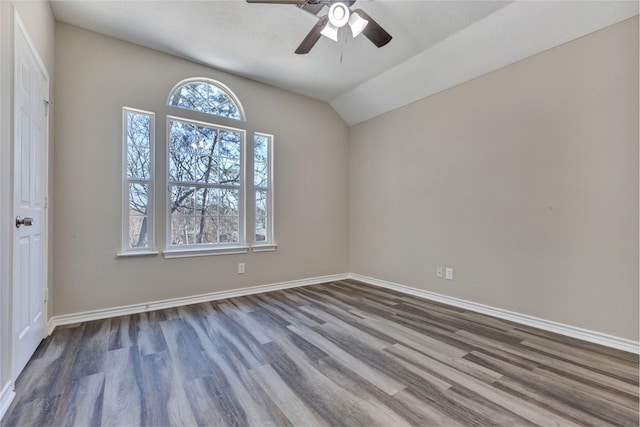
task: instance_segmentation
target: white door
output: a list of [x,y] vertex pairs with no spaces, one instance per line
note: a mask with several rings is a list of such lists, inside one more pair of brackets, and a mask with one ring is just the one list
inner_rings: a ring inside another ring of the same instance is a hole
[[46,311],[45,301],[47,249],[46,229],[47,139],[46,105],[44,100],[48,98],[48,75],[16,14],[16,22],[14,36],[14,135],[13,208],[14,212],[13,267],[13,351],[12,369],[13,378],[16,379],[34,352],[44,336]]

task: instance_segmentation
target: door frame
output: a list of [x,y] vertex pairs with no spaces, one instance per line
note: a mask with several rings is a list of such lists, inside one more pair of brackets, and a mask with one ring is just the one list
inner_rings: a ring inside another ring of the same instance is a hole
[[[39,70],[45,78],[43,95],[50,99],[50,76],[32,39],[15,7],[12,7],[13,25],[12,31],[11,78],[10,90],[11,90],[10,113],[9,118],[11,131],[9,144],[11,153],[10,158],[9,212],[11,221],[15,212],[15,207],[13,202],[14,194],[15,171],[14,167],[15,157],[15,133],[16,113],[15,108],[16,60],[16,36],[20,31],[25,39],[29,48],[35,59]],[[50,113],[45,115],[44,126],[44,158],[43,167],[45,207],[45,222],[43,226],[43,245],[44,249],[43,258],[43,290],[45,294],[42,303],[42,310],[44,325],[42,338],[46,337],[47,333],[48,313],[48,291],[49,239],[49,151],[50,129],[49,123]],[[11,354],[10,371],[11,379],[14,383],[20,373],[16,373],[14,364],[16,348],[15,343],[18,332],[14,321],[14,292],[15,286],[13,270],[14,257],[13,246],[16,233],[14,227],[10,227],[9,255],[10,275],[9,281],[10,289],[10,308],[11,333],[10,340]]]

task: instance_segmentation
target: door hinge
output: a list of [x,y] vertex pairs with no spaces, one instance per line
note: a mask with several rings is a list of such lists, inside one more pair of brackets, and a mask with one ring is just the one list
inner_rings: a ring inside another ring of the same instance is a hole
[[44,199],[44,207],[45,209],[48,208],[48,197],[45,196]]
[[44,301],[45,303],[48,302],[48,297],[49,295],[48,288],[45,288],[44,293]]
[[45,110],[45,116],[48,116],[49,114],[49,107],[53,105],[53,102],[45,99],[43,99]]

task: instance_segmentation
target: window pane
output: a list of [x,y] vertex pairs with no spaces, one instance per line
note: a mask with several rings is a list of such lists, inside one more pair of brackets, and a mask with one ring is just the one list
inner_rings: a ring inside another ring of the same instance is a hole
[[267,215],[267,191],[257,190],[256,193],[256,216],[262,216]]
[[194,83],[190,84],[184,85],[174,91],[170,99],[169,104],[175,106],[198,111],[202,110],[201,105],[206,102],[207,95],[206,92],[206,86],[203,84]]
[[185,84],[174,90],[169,99],[169,105],[215,115],[236,119],[242,119],[237,106],[228,93],[222,88],[211,82],[199,81]]
[[218,217],[198,216],[196,219],[195,227],[197,231],[195,238],[195,243],[200,244],[205,244],[218,243]]
[[195,182],[202,183],[218,183],[219,165],[219,158],[210,156],[199,156],[196,161]]
[[268,187],[268,164],[261,162],[254,162],[254,186],[259,187]]
[[150,150],[148,147],[134,146],[129,145],[127,148],[127,178],[140,179],[150,179],[150,165],[151,159]]
[[240,159],[234,159],[220,158],[219,163],[219,171],[220,175],[219,179],[219,183],[224,184],[240,184]]
[[194,155],[171,151],[169,154],[169,180],[172,182],[195,182],[196,180],[194,174],[194,163],[196,158]]
[[268,162],[268,138],[264,136],[260,135],[254,135],[254,160],[257,162]]
[[264,216],[260,217],[256,216],[255,233],[255,241],[258,242],[262,242],[266,241],[267,227],[267,218]]
[[218,136],[218,132],[217,129],[209,127],[198,126],[195,130],[196,133],[194,139],[195,143],[193,147],[196,152],[200,154],[213,155],[217,151],[216,148]]
[[180,121],[174,120],[169,120],[169,149],[173,151],[179,151],[185,153],[192,153],[196,151],[199,141],[196,140],[196,128],[194,125]]
[[148,185],[144,184],[129,184],[129,240],[128,244],[130,248],[138,248],[147,246],[148,237],[148,219],[147,215],[148,207]]
[[220,189],[219,210],[219,214],[226,216],[239,216],[239,190],[232,190]]
[[182,245],[195,243],[195,219],[193,216],[175,215],[171,215],[171,245]]
[[196,191],[195,203],[196,209],[196,215],[207,216],[218,216],[218,208],[219,200],[218,193],[220,190],[213,188],[202,188],[197,190]]
[[129,217],[129,248],[143,248],[147,247],[148,223],[148,216],[141,216],[133,215]]
[[151,117],[146,114],[131,112],[127,112],[127,145],[130,146],[150,147],[150,135]]
[[237,243],[239,234],[238,229],[238,217],[221,217],[220,222],[220,230],[219,235],[220,243]]
[[131,183],[129,186],[129,215],[147,215],[148,203],[148,191],[149,187],[145,184],[135,184]]
[[241,153],[241,134],[238,132],[222,130],[220,133],[220,155],[227,158],[236,159],[240,159]]
[[174,215],[184,215],[193,216],[195,207],[195,188],[193,187],[171,186],[171,198],[170,203],[172,216]]
[[263,242],[267,240],[268,228],[268,213],[267,209],[268,203],[268,191],[264,190],[255,190],[256,197],[255,204],[256,208],[255,231],[255,242]]
[[218,108],[218,114],[222,116],[231,118],[240,119],[240,115],[236,105],[233,101],[229,100],[221,104]]

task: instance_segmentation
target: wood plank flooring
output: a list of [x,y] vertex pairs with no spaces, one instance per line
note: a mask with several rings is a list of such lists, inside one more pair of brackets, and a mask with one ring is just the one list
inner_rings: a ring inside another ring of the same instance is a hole
[[314,426],[497,425],[526,426],[618,425],[639,426],[638,356],[494,318],[351,281],[339,282],[236,298],[61,327],[42,343],[16,383],[17,396],[1,425],[117,425]]

